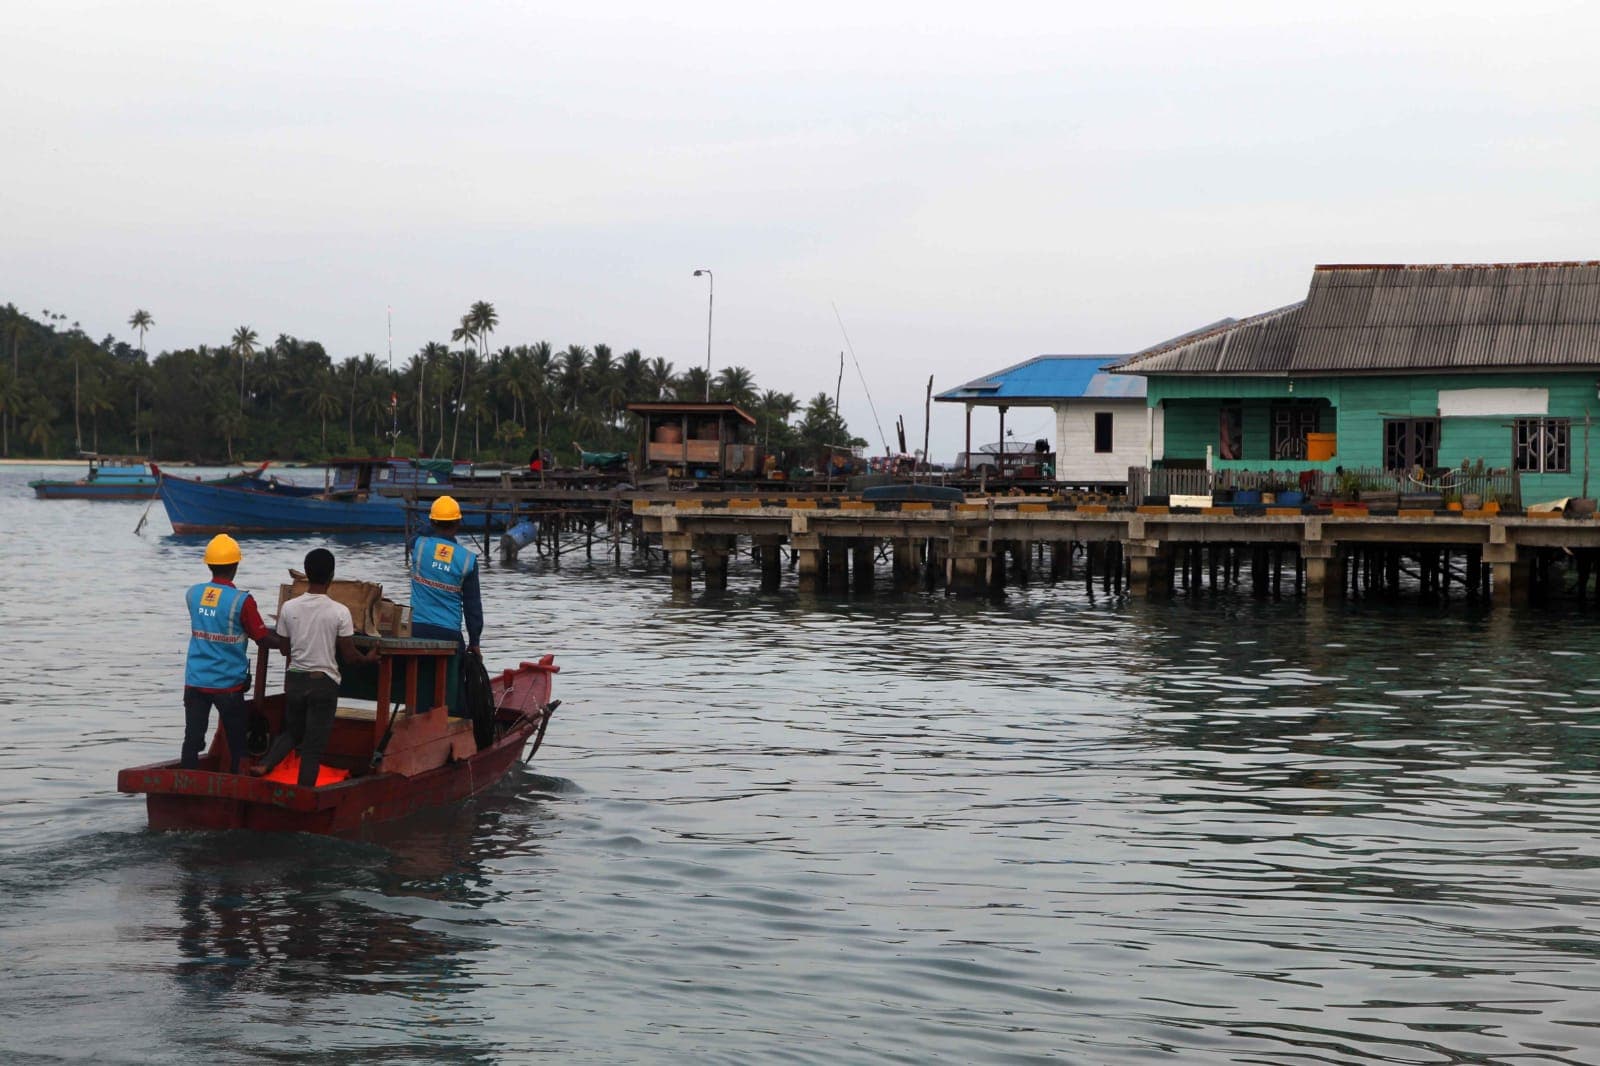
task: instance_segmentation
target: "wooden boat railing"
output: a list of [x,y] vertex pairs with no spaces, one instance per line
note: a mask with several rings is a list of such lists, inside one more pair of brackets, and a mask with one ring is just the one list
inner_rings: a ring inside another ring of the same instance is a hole
[[[376,751],[389,728],[391,715],[404,711],[412,715],[424,714],[448,705],[451,666],[458,647],[453,642],[404,637],[376,637],[358,634],[355,639],[358,647],[375,647],[381,655],[376,670],[372,744]],[[258,650],[254,686],[254,695],[257,708],[265,707],[267,699],[267,679],[271,650],[261,646]],[[420,705],[423,667],[432,663],[432,699],[425,707]],[[396,659],[401,660],[400,671],[403,677],[399,702],[395,698]],[[346,667],[346,682],[341,684],[341,695],[345,692],[348,682],[361,671],[359,667]]]

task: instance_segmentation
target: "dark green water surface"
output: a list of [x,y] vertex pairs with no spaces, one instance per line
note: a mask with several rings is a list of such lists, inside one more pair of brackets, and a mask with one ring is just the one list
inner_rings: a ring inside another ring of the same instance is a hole
[[[116,769],[176,755],[182,731],[183,588],[204,576],[198,540],[172,538],[158,505],[141,537],[131,533],[144,505],[34,501],[23,483],[37,471],[0,468],[0,1062],[561,1062],[1600,1063],[1600,631],[1590,617],[1475,613],[1464,608],[1274,605],[1227,597],[1149,605],[1038,585],[995,606],[919,596],[835,600],[759,595],[755,572],[735,564],[728,595],[673,597],[665,573],[632,559],[488,568],[483,577],[492,667],[555,652],[563,707],[535,763],[474,803],[403,823],[370,840],[148,832],[141,799],[115,793]],[[257,589],[269,613],[283,572],[325,538],[247,540],[240,584]],[[398,542],[337,541],[341,572],[406,594]]]

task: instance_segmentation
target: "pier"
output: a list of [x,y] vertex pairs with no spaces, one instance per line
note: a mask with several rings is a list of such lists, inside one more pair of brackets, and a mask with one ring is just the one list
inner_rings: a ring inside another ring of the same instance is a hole
[[1560,513],[1519,515],[1401,510],[1392,515],[1308,513],[1287,507],[1242,514],[1231,508],[1180,509],[1158,506],[1072,505],[1046,499],[998,498],[943,507],[925,503],[878,504],[854,500],[735,498],[723,501],[634,500],[633,513],[644,535],[660,539],[675,587],[690,587],[697,569],[707,589],[726,588],[729,557],[746,545],[760,565],[763,589],[781,588],[788,568],[800,592],[870,591],[878,579],[878,560],[888,558],[890,579],[896,587],[943,586],[953,593],[978,595],[1034,580],[1082,580],[1136,596],[1159,597],[1179,592],[1236,588],[1263,597],[1294,595],[1332,600],[1355,595],[1399,595],[1403,584],[1431,600],[1455,595],[1510,606],[1552,601],[1565,593],[1564,573],[1576,573],[1573,589],[1580,604],[1592,595],[1591,578],[1600,562],[1600,521],[1564,518]]

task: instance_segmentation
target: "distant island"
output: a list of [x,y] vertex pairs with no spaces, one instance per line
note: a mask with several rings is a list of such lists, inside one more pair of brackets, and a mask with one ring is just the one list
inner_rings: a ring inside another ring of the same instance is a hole
[[[624,406],[637,400],[702,400],[709,392],[705,367],[676,371],[672,363],[634,349],[617,356],[608,344],[555,346],[547,341],[494,347],[489,343],[499,323],[493,304],[479,300],[449,332],[448,341],[429,342],[393,371],[373,352],[334,361],[321,343],[282,333],[266,344],[250,326],[240,326],[226,342],[146,355],[145,340],[158,321],[142,308],[128,318],[135,343],[108,336],[96,343],[64,314],[43,310],[37,320],[7,303],[0,316],[0,457],[56,458],[87,451],[146,456],[158,460],[232,463],[239,457],[316,462],[336,455],[375,454],[394,454],[448,456],[459,460],[523,462],[537,450],[549,450],[559,462],[577,462],[577,442],[591,450],[631,451],[638,439]],[[789,393],[758,389],[750,370],[735,364],[710,376],[710,398],[738,404],[757,419],[757,436],[770,447],[815,447],[852,439],[832,397],[821,391],[803,406]]]

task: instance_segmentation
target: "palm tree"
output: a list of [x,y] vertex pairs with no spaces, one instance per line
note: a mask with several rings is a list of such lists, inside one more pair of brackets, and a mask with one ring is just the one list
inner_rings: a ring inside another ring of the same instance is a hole
[[690,368],[674,380],[672,387],[674,398],[680,402],[696,402],[702,400],[707,393],[708,377],[704,368],[696,366]]
[[9,430],[10,422],[15,419],[23,399],[20,382],[9,372],[0,367],[0,454],[9,457]]
[[[764,446],[770,444],[774,429],[781,426],[787,431],[789,419],[799,410],[799,404],[793,394],[768,389],[762,395],[757,405],[762,428]],[[781,443],[787,433],[779,436]]]
[[360,402],[360,414],[363,420],[370,420],[373,428],[373,436],[374,440],[387,435],[388,431],[383,425],[385,418],[390,415],[390,403],[391,393],[386,383],[377,373],[367,379],[367,385]]
[[141,391],[152,382],[152,372],[150,364],[146,362],[142,350],[139,359],[126,365],[124,372],[126,383],[131,383],[133,396],[132,417],[133,441],[134,451],[141,454],[139,444],[139,437],[142,426],[141,417]]
[[144,355],[145,347],[145,332],[154,325],[155,321],[149,312],[143,309],[137,309],[128,321],[129,326],[136,330],[139,335],[139,352]]
[[80,374],[80,353],[78,347],[73,345],[73,374],[74,378],[73,391],[73,403],[74,425],[75,432],[74,443],[75,450],[81,453],[82,449],[81,432]]
[[574,410],[580,407],[586,383],[589,352],[584,346],[574,344],[567,347],[561,354],[558,376],[560,397],[567,407]]
[[615,423],[615,408],[611,400],[612,388],[617,369],[610,346],[603,344],[595,344],[588,372],[588,386],[590,394],[598,401],[605,413],[607,422]]
[[426,347],[412,357],[406,373],[415,375],[417,384],[414,414],[416,418],[416,440],[419,456],[422,450],[425,431],[425,407],[423,398],[428,360]]
[[649,362],[645,379],[648,388],[650,400],[661,400],[667,395],[674,381],[674,368],[672,363],[660,357],[656,357]]
[[619,364],[619,378],[622,391],[626,398],[626,402],[631,402],[636,399],[644,399],[643,392],[646,387],[647,363],[639,349],[635,348],[624,353]]
[[225,408],[217,411],[213,417],[212,426],[225,437],[228,464],[232,464],[234,460],[233,442],[236,437],[242,434],[245,424],[245,419],[241,411],[228,412]]
[[84,399],[84,407],[91,414],[92,426],[92,451],[98,454],[98,417],[100,413],[115,410],[115,405],[103,379],[97,378],[90,380]]
[[[448,349],[444,344],[436,342],[428,342],[419,353],[422,363],[422,372],[419,376],[418,389],[419,421],[418,447],[419,455],[425,450],[422,411],[424,402],[426,371],[438,360],[449,355]],[[442,399],[442,395],[439,404],[439,424],[440,438],[434,454],[437,455],[443,444],[444,425]]]
[[326,428],[328,416],[337,414],[341,406],[340,389],[332,371],[325,369],[301,390],[301,395],[311,412],[320,419],[321,429],[321,444],[323,452],[327,453]]
[[[494,384],[497,393],[503,393],[511,402],[511,421],[521,423],[520,408],[526,402],[527,393],[523,349],[504,348],[499,354]],[[494,406],[497,432],[499,423],[499,407],[498,402]]]
[[239,402],[238,411],[242,416],[245,391],[245,367],[248,360],[254,356],[258,339],[257,332],[247,326],[239,326],[234,333],[231,342],[231,349],[239,359],[240,375]]
[[480,356],[486,352],[489,338],[498,324],[498,317],[494,306],[486,301],[477,301],[471,305],[467,317],[471,323],[474,337],[478,340]]
[[713,382],[715,396],[725,402],[733,403],[743,408],[748,408],[754,405],[757,397],[753,385],[754,381],[753,376],[748,369],[738,366],[724,367],[717,375]]
[[471,362],[472,351],[478,342],[479,334],[473,320],[473,313],[470,311],[461,318],[459,326],[451,332],[451,340],[462,342],[462,371],[458,392],[451,444],[451,456],[455,455],[458,445],[461,415],[464,409],[468,375]]
[[50,444],[53,434],[53,426],[59,413],[44,395],[36,394],[28,399],[21,413],[22,419],[22,432],[26,441],[40,447],[44,457],[48,458],[50,454]]

